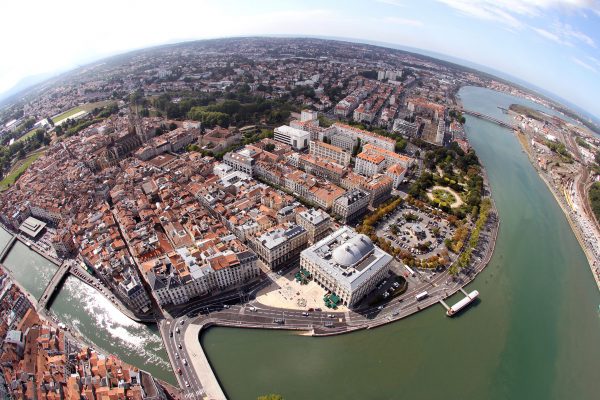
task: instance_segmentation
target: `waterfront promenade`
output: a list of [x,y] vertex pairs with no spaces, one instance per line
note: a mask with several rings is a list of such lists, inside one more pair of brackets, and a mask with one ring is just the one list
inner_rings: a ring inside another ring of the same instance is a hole
[[[489,263],[494,251],[500,223],[495,205],[492,198],[492,208],[485,227],[482,231],[470,267],[460,271],[457,278],[453,279],[446,270],[432,278],[422,276],[418,285],[382,307],[367,308],[359,311],[338,312],[329,310],[321,312],[317,311],[305,315],[301,310],[283,309],[266,306],[254,300],[244,304],[223,306],[229,300],[235,301],[237,294],[214,301],[210,304],[199,304],[188,312],[192,313],[203,312],[195,317],[182,316],[178,318],[161,321],[159,325],[162,338],[174,370],[182,388],[183,398],[194,398],[201,392],[211,399],[225,399],[224,394],[201,346],[200,337],[202,331],[212,326],[258,329],[291,330],[313,337],[331,336],[380,327],[407,317],[432,306],[437,306],[440,302],[463,290]],[[415,294],[425,290],[429,291],[429,297],[421,301],[415,300]],[[440,318],[445,317],[445,309],[440,306]],[[261,285],[257,285],[254,294],[260,289]],[[488,194],[487,178],[484,173]],[[178,327],[181,333],[175,332]]]

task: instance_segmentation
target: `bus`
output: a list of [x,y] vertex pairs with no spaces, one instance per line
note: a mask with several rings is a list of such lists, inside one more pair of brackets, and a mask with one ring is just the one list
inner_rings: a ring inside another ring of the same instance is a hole
[[415,296],[415,299],[418,301],[420,301],[428,297],[428,293],[427,291],[423,291]]

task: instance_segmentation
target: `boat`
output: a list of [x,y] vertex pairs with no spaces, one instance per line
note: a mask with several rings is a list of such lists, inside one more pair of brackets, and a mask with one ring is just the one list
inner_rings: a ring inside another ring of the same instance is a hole
[[479,293],[477,290],[475,290],[471,292],[466,296],[447,310],[447,316],[453,316],[468,305],[478,297]]

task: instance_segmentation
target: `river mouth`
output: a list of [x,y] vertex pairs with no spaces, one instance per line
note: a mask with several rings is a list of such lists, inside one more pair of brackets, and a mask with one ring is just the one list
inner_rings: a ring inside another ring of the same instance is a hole
[[[481,161],[486,168],[501,221],[495,253],[489,265],[466,290],[479,290],[481,301],[455,318],[447,318],[442,307],[433,307],[389,326],[318,340],[289,333],[228,328],[211,328],[202,336],[201,343],[225,391],[232,400],[254,398],[265,393],[280,393],[287,399],[325,398],[334,399],[365,398],[404,398],[425,399],[442,397],[468,399],[595,399],[600,389],[600,383],[596,376],[600,363],[600,322],[597,309],[600,297],[583,253],[558,205],[531,165],[511,131],[488,122],[467,116],[466,132]],[[499,108],[518,102],[529,105],[528,101],[485,89],[466,87],[459,94],[466,108],[509,121]]]

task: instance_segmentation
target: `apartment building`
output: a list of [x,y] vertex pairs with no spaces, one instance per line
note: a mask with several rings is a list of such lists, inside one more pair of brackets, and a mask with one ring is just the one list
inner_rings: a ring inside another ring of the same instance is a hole
[[345,167],[349,165],[351,160],[351,153],[347,151],[340,147],[320,141],[311,140],[309,144],[309,154],[314,157],[319,158],[325,158]]
[[331,219],[328,214],[321,210],[309,209],[296,214],[296,223],[308,232],[308,243],[312,245],[314,243],[320,240],[327,235],[331,226]]
[[353,222],[366,213],[368,209],[370,198],[368,193],[360,189],[355,188],[350,190],[346,193],[335,200],[332,209],[333,214],[339,216],[341,220],[344,224]]
[[342,123],[337,122],[323,131],[323,136],[329,138],[331,143],[336,146],[341,147],[346,150],[351,151],[358,141],[359,138],[363,145],[369,143],[380,147],[390,151],[394,151],[396,142],[395,140],[364,130]]
[[235,170],[244,172],[251,176],[253,175],[256,161],[255,158],[257,154],[253,149],[245,148],[236,152],[229,152],[224,155],[223,160],[224,163],[230,166]]
[[293,263],[297,262],[300,252],[306,248],[308,241],[308,232],[301,226],[291,223],[287,223],[270,230],[257,237],[253,241],[254,249],[261,260],[272,270],[280,269]]

